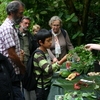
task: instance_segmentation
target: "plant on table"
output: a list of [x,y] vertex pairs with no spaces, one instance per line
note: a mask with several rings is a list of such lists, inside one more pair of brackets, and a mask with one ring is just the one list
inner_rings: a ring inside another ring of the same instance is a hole
[[97,98],[94,93],[95,92],[91,93],[88,93],[90,92],[84,93],[79,91],[75,91],[73,92],[66,92],[65,96],[64,94],[64,99],[62,100],[85,100],[82,98],[88,98],[88,100],[95,100]]
[[[70,71],[71,70],[75,69],[75,70],[80,73],[86,74],[88,71],[93,70],[94,65],[94,61],[96,61],[96,57],[94,56],[92,52],[86,49],[85,48],[82,44],[81,46],[78,46],[73,49],[74,50],[69,51],[68,55],[69,54],[73,55],[69,57],[67,57],[67,60],[72,62],[71,65]],[[77,60],[79,56],[80,60],[78,62]]]

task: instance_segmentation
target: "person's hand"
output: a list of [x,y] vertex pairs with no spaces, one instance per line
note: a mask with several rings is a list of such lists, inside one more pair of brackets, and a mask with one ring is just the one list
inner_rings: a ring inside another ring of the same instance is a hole
[[89,50],[90,52],[93,48],[94,44],[87,44],[86,46],[85,44],[85,49]]
[[71,54],[66,54],[61,60],[57,62],[60,66],[61,65],[65,62],[67,61],[67,57],[71,56]]
[[76,61],[80,61],[80,57],[79,56],[76,60]]
[[63,62],[67,61],[67,57],[73,56],[71,54],[67,54],[61,59]]
[[100,50],[100,44],[88,44],[84,46],[86,47],[85,48],[88,50],[93,50],[91,49]]
[[57,58],[53,58],[53,63],[57,62],[59,60]]
[[24,56],[25,52],[22,50],[20,50],[20,60],[23,61],[24,61]]

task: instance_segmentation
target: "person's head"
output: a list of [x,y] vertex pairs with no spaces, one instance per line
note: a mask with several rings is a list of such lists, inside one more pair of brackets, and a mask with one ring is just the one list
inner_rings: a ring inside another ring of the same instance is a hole
[[20,29],[19,27],[20,31],[24,32],[28,31],[28,29],[30,25],[31,19],[29,17],[25,16],[24,16],[21,21],[19,25],[20,25]]
[[10,2],[7,6],[6,9],[7,14],[11,20],[12,20],[15,25],[18,25],[20,22],[23,16],[24,8],[24,4],[20,1],[14,1]]
[[36,25],[38,24],[34,25],[33,26],[32,30],[35,35],[40,29],[40,25]]
[[49,25],[53,30],[55,33],[59,32],[60,27],[61,29],[62,23],[62,19],[61,21],[60,17],[56,16],[55,16],[51,17],[51,19],[49,21]]
[[49,49],[51,47],[52,43],[52,33],[46,29],[41,29],[37,32],[36,37],[37,35],[37,41],[39,45],[45,47],[43,48]]

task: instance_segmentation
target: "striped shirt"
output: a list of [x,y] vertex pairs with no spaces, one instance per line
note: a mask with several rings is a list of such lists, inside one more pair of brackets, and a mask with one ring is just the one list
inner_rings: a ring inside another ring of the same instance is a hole
[[[38,77],[39,77],[39,79],[37,85],[38,88],[42,88],[42,80],[40,79],[43,79],[43,86],[44,88],[48,86],[50,86],[53,73],[57,71],[60,67],[61,66],[56,63],[52,64],[48,63],[48,62],[43,55],[43,54],[39,53],[41,52],[36,52],[34,55],[34,63],[33,61],[34,65],[34,68],[35,66],[34,70],[33,70],[36,75],[36,79],[38,79]],[[43,71],[43,75],[39,76],[41,77],[38,76],[42,73]],[[48,54],[46,53],[44,54],[46,55]]]
[[20,48],[19,39],[18,38],[16,29],[12,26],[14,26],[10,19],[8,18],[6,18],[6,19],[2,25],[0,27],[0,53],[9,58],[9,59],[13,66],[15,70],[16,75],[17,74],[20,74],[19,68],[14,64],[8,56],[8,49],[12,47],[15,47],[16,52],[19,57],[20,52]]

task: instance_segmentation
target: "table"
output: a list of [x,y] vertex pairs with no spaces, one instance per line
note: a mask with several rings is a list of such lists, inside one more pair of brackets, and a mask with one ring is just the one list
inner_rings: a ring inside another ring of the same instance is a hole
[[55,81],[56,80],[60,78],[58,75],[54,74],[53,77],[51,86],[49,95],[47,100],[55,100],[55,95],[63,95],[64,93],[64,89],[61,87],[53,85],[53,84]]
[[[77,82],[81,79],[95,79],[96,83],[100,85],[100,76],[94,76],[90,77],[86,75],[82,75],[78,76],[74,79],[71,81],[66,80],[62,78],[57,74],[55,74],[53,75],[52,84],[50,90],[50,92],[47,100],[55,100],[55,95],[64,95],[66,91],[72,92],[70,91],[77,91],[73,88],[73,84]],[[96,96],[99,97],[100,97],[100,90],[94,90],[93,86],[95,85],[92,84],[88,87],[90,88],[86,88],[82,87],[80,91],[85,92],[95,92]],[[89,100],[85,98],[84,100]],[[97,100],[98,99],[95,99],[93,100]],[[99,98],[98,100],[99,100],[100,100]]]

